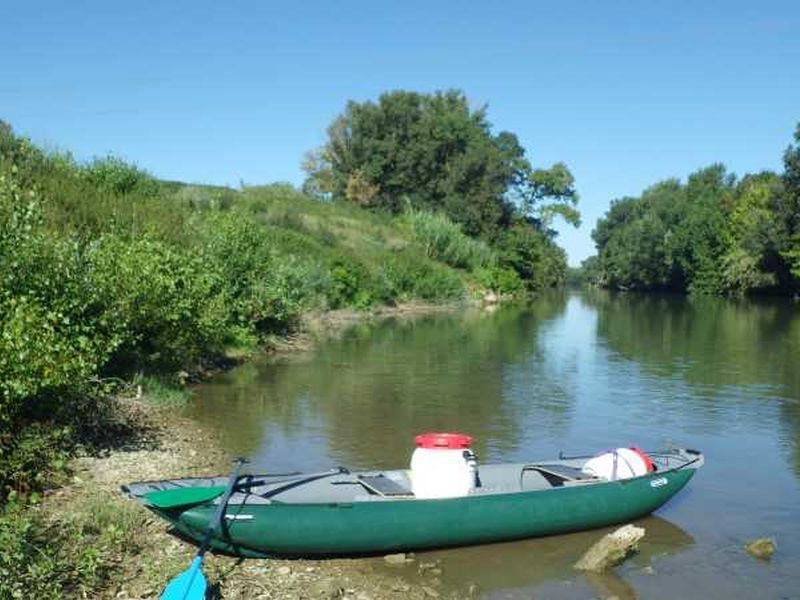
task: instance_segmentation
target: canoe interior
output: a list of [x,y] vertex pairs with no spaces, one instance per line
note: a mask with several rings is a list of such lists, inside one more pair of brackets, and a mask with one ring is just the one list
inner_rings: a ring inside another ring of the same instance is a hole
[[[421,501],[413,496],[409,470],[391,470],[352,472],[342,467],[319,473],[257,474],[243,476],[229,501],[229,505],[286,504],[324,504],[366,502],[396,502]],[[470,491],[470,496],[479,496],[541,491],[562,487],[597,485],[608,481],[581,473],[581,469],[590,457],[584,457],[519,463],[485,464],[479,466],[477,486]],[[141,501],[146,502],[145,495],[155,491],[185,488],[226,486],[227,476],[173,479],[132,483],[123,487],[124,492]],[[649,453],[658,473],[684,467],[698,468],[703,462],[702,455],[691,450],[676,449]]]

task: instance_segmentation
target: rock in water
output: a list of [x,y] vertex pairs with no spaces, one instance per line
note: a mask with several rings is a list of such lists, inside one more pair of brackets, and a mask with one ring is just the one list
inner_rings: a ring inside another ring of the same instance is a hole
[[746,551],[753,557],[763,560],[769,560],[775,552],[776,545],[774,539],[765,537],[753,540],[747,543],[745,546]]
[[645,529],[628,524],[605,536],[591,547],[573,567],[578,570],[601,572],[622,562],[630,554],[636,551],[638,547],[638,542],[645,536]]

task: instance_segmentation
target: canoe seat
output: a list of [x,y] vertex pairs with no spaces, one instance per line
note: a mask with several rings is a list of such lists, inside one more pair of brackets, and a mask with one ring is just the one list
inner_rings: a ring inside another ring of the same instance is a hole
[[384,497],[414,497],[413,492],[399,483],[381,474],[377,475],[358,475],[358,482],[371,492]]

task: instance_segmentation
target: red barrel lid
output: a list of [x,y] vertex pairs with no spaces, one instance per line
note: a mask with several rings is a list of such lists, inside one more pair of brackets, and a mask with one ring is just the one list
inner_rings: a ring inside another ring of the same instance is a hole
[[438,449],[465,449],[470,448],[473,438],[469,435],[458,433],[434,433],[432,432],[419,435],[415,437],[416,446],[421,448]]

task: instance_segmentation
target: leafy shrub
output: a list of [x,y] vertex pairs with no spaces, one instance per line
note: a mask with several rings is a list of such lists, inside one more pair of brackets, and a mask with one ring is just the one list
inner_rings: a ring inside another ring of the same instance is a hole
[[91,279],[104,314],[98,320],[98,325],[109,327],[118,341],[113,359],[115,371],[144,368],[176,368],[219,351],[225,338],[228,316],[227,297],[218,273],[205,269],[201,258],[182,253],[160,242],[146,238],[129,242],[112,235],[101,239],[90,249]]
[[158,182],[150,175],[144,171],[116,157],[108,157],[95,160],[81,170],[82,175],[91,185],[110,191],[118,195],[127,195],[135,192],[142,195],[156,195],[159,190]]
[[363,265],[344,259],[336,259],[330,269],[331,286],[328,295],[329,305],[333,308],[340,308],[346,306],[353,306],[359,308],[365,308],[374,302],[370,292],[370,277]]
[[555,244],[551,237],[524,222],[519,222],[502,234],[498,244],[499,262],[500,266],[515,271],[528,289],[537,290],[547,287],[561,285],[566,277],[567,262],[565,251]]
[[477,282],[482,286],[497,293],[504,294],[516,294],[524,291],[524,283],[515,270],[495,266],[478,270],[476,273]]

